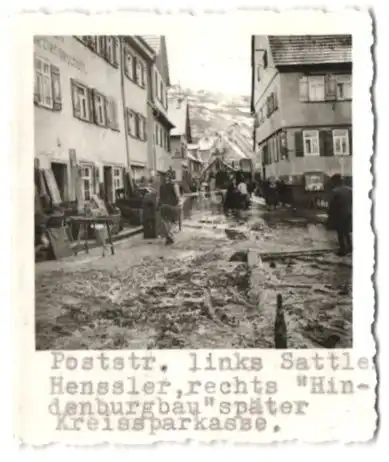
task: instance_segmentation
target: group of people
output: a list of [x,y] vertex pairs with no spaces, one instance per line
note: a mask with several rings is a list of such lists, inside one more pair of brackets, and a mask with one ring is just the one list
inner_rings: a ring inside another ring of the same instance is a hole
[[227,215],[231,212],[235,215],[239,215],[240,211],[248,209],[250,205],[250,201],[251,195],[255,190],[256,186],[255,182],[251,181],[246,181],[244,175],[239,171],[234,174],[236,175],[231,175],[230,179],[224,199],[223,204],[224,213]]

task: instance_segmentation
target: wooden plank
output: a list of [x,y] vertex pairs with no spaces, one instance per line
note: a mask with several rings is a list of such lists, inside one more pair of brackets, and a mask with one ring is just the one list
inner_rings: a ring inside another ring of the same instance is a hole
[[50,169],[45,169],[43,170],[46,181],[47,186],[49,190],[49,193],[53,203],[55,204],[59,204],[62,202],[62,198],[55,178],[52,170]]
[[64,227],[59,228],[48,228],[47,232],[53,252],[55,258],[58,259],[64,258],[73,255],[73,251],[71,247],[71,243]]
[[323,249],[318,249],[300,250],[296,251],[276,252],[267,252],[261,253],[261,257],[263,261],[268,261],[277,259],[292,258],[297,258],[301,256],[312,256],[336,252],[337,248],[325,248]]

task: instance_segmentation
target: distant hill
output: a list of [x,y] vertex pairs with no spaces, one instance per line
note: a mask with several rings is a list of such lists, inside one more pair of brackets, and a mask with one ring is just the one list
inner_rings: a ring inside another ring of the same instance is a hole
[[227,96],[219,93],[202,90],[195,91],[188,89],[182,89],[177,85],[173,85],[169,91],[169,97],[174,98],[181,95],[187,98],[190,106],[190,115],[192,131],[192,137],[196,140],[205,134],[210,135],[217,132],[223,131],[233,124],[237,124],[237,129],[242,136],[252,145],[253,118],[250,114],[250,104],[248,96]]

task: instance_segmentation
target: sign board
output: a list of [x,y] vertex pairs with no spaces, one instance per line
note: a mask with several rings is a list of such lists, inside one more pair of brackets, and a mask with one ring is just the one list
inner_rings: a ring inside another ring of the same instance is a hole
[[320,191],[324,190],[324,175],[321,171],[316,173],[307,173],[304,175],[305,181],[305,190],[308,191]]

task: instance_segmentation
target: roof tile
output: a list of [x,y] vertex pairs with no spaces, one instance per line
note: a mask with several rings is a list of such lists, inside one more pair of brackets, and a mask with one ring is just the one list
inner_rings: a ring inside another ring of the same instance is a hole
[[269,36],[269,42],[275,66],[305,64],[352,63],[352,35],[288,35],[286,36]]

